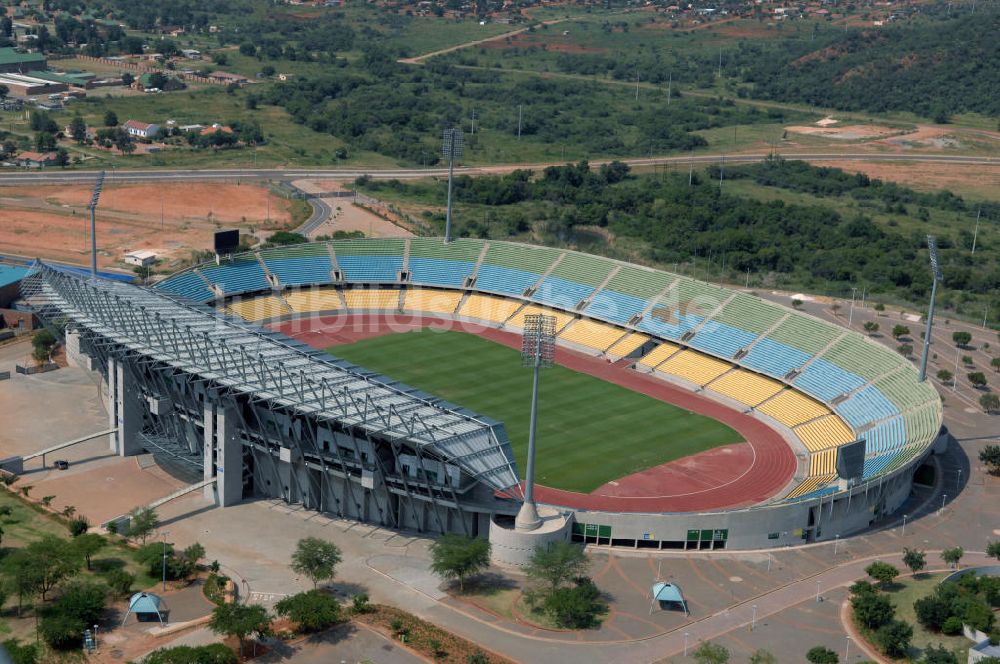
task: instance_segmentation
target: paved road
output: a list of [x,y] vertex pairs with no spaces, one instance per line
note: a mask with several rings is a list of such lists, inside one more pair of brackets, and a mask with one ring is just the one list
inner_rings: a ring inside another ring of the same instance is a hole
[[[363,168],[339,169],[307,168],[288,169],[127,170],[115,172],[108,176],[108,181],[129,182],[162,181],[292,180],[301,178],[345,180],[365,175],[379,179],[410,179],[447,175],[447,168],[397,168],[393,169]],[[809,161],[839,161],[944,163],[971,165],[1000,165],[1000,158],[957,155],[930,155],[854,153],[844,152],[787,152],[780,155],[786,158]],[[771,153],[748,153],[735,155],[713,154],[625,159],[621,160],[633,167],[686,164],[741,163],[759,162],[769,157]],[[0,185],[75,183],[92,183],[97,171],[77,170],[49,170],[30,172],[0,172]],[[476,175],[504,173],[519,169],[540,169],[565,162],[537,163],[455,168],[455,174]],[[607,161],[592,161],[596,166]]]

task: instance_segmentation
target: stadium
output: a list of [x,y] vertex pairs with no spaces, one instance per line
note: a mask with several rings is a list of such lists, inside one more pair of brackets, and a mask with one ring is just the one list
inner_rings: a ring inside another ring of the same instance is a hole
[[905,358],[863,336],[760,297],[667,272],[574,251],[492,240],[415,238],[338,240],[272,248],[228,256],[174,274],[151,288],[82,278],[39,263],[24,286],[25,296],[45,319],[66,324],[68,353],[103,374],[108,386],[112,449],[123,455],[147,450],[225,506],[250,497],[277,498],[316,510],[399,529],[500,538],[521,505],[530,373],[521,368],[518,351],[525,316],[544,313],[556,319],[556,366],[542,376],[536,500],[565,517],[567,537],[599,545],[662,549],[769,548],[838,537],[863,530],[903,504],[922,459],[945,442],[940,397]]

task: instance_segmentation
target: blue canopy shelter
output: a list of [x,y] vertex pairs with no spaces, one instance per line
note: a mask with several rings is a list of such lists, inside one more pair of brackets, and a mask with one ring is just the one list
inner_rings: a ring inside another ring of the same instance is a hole
[[129,615],[135,614],[139,622],[150,622],[158,619],[162,626],[165,622],[164,618],[168,610],[162,598],[152,593],[140,592],[132,595],[129,601],[129,606],[122,624],[124,625]]
[[660,609],[668,609],[675,605],[679,604],[687,616],[689,614],[688,608],[682,592],[681,588],[675,584],[664,582],[657,582],[652,586],[651,593],[652,597],[651,604],[659,603]]

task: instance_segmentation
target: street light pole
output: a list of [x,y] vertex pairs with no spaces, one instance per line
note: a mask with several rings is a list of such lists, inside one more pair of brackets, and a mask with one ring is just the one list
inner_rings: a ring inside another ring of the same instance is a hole
[[851,327],[853,319],[853,312],[855,300],[856,292],[856,287],[852,287],[852,296],[851,303],[849,311],[849,328]]
[[455,159],[460,158],[462,154],[463,144],[463,134],[461,130],[456,128],[444,129],[442,152],[444,157],[448,162],[448,177],[447,198],[445,240],[446,244],[451,242],[452,208],[453,168]]
[[907,516],[905,513],[903,516],[902,525],[901,536],[905,538],[905,529]]
[[[919,374],[919,381],[922,382],[926,379],[926,372],[930,348],[933,320],[935,309],[935,303],[938,284],[942,277],[938,256],[936,240],[933,235],[927,235],[927,241],[932,272],[932,287],[930,303],[928,311],[924,340],[924,345]],[[957,365],[956,368],[956,375],[954,379],[957,383]]]
[[166,593],[166,574],[167,552],[167,546],[166,537],[170,532],[163,532],[162,535],[163,546],[162,547],[162,590]]

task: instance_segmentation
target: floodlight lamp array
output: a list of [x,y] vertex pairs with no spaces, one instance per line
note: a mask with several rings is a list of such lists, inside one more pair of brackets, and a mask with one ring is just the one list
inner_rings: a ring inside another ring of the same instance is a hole
[[523,365],[527,367],[533,367],[537,364],[542,367],[550,367],[554,361],[555,345],[555,317],[541,314],[530,314],[525,317],[523,330],[522,349],[522,357]]

